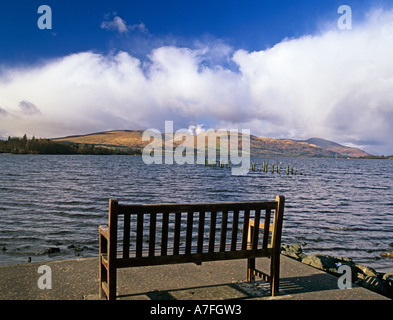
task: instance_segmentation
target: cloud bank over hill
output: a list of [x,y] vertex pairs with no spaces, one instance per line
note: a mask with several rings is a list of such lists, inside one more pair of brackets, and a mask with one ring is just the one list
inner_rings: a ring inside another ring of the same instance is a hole
[[[251,129],[251,134],[275,138],[307,139],[311,137],[321,137],[376,153],[393,153],[393,48],[393,11],[372,10],[363,23],[355,25],[351,30],[340,30],[337,25],[328,27],[316,34],[284,40],[270,48],[253,52],[231,47],[220,41],[201,43],[194,47],[161,46],[152,50],[143,61],[124,51],[114,53],[80,52],[27,67],[14,67],[0,66],[0,137],[29,135],[52,137],[119,129],[163,128],[165,120],[173,120],[177,129],[190,127]],[[101,28],[122,30],[127,27],[125,22],[114,17]]]

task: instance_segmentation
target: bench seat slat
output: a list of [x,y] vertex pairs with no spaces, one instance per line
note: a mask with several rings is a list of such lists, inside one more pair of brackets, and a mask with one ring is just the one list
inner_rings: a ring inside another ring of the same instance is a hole
[[117,259],[116,264],[117,268],[121,268],[143,266],[153,265],[172,264],[184,263],[203,262],[220,260],[237,259],[251,258],[260,257],[270,257],[272,249],[268,248],[269,249],[256,249],[235,251],[235,252],[230,251],[220,252],[212,252],[196,253],[175,255],[159,256],[146,256],[131,258],[126,259],[122,258]]
[[[225,251],[220,251],[221,244],[216,244],[214,247],[214,251],[209,252],[209,244],[204,244],[201,252],[198,252],[198,246],[191,246],[190,255],[197,253],[202,254],[210,253],[213,254],[221,252],[230,252],[235,253],[241,251],[252,251],[252,244],[249,242],[245,250],[242,249],[242,243],[237,241],[236,245],[236,249],[232,251],[232,243],[226,243],[225,247]],[[130,260],[140,257],[142,258],[149,257],[149,249],[144,249],[139,257],[136,256],[136,250],[129,250],[129,258],[126,258]],[[184,247],[179,248],[179,253],[175,255],[176,256],[187,255]],[[174,256],[173,252],[174,249],[171,247],[167,247],[167,255]],[[117,259],[123,259],[123,251],[117,251]],[[160,252],[160,247],[156,248],[154,257],[158,257]],[[107,253],[102,253],[101,256],[106,262],[107,257]],[[271,250],[270,245],[267,251]]]

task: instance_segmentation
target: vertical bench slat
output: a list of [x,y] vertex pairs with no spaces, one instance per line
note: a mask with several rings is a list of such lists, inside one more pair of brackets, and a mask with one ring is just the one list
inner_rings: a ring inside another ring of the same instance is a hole
[[255,210],[255,215],[254,219],[255,219],[254,229],[252,241],[252,249],[257,249],[258,243],[259,233],[260,215],[260,211],[262,210]]
[[250,210],[248,209],[247,208],[244,212],[243,232],[242,237],[242,250],[246,250],[247,249],[247,245],[248,229],[249,224]]
[[239,214],[239,210],[235,210],[233,213],[232,231],[231,246],[231,251],[235,251],[236,249],[237,242],[238,226]]
[[193,217],[193,212],[188,212],[187,214],[187,218],[186,235],[186,241],[185,250],[185,254],[190,254],[191,252],[192,235]]
[[197,253],[202,253],[203,249],[204,233],[205,214],[205,212],[200,212],[199,215],[198,231],[197,244]]
[[130,238],[130,216],[129,214],[125,214],[124,217],[124,221],[123,240],[123,258],[129,258]]
[[263,238],[262,248],[265,249],[267,248],[268,244],[269,235],[270,225],[271,213],[271,209],[266,209],[264,225]]
[[169,214],[168,212],[164,212],[163,214],[162,221],[162,228],[161,247],[161,254],[162,256],[166,256],[167,255],[168,239],[168,230]]
[[220,252],[224,252],[225,251],[226,239],[227,227],[228,215],[228,211],[223,211],[222,214],[221,226],[220,245]]
[[138,213],[137,216],[137,224],[136,247],[136,257],[141,257],[142,255],[143,234],[143,226],[144,214],[142,213]]
[[149,236],[149,257],[151,257],[155,255],[156,229],[156,218],[157,214],[155,213],[150,213],[150,217]]
[[176,212],[175,215],[175,225],[174,234],[173,253],[174,255],[178,255],[179,253],[180,235],[180,228],[181,218],[181,214],[180,212]]
[[215,237],[216,225],[217,212],[211,212],[210,226],[209,241],[209,246],[208,251],[210,252],[214,252],[215,241]]

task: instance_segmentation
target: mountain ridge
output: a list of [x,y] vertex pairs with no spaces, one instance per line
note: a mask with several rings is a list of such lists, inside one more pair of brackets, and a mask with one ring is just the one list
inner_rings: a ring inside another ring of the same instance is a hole
[[363,157],[370,156],[370,154],[358,148],[348,147],[342,145],[332,141],[320,138],[319,138],[314,137],[306,140],[293,140],[295,141],[308,143],[312,145],[316,145],[322,148],[341,154],[346,155],[349,157]]
[[[371,156],[370,154],[360,149],[343,146],[335,142],[319,138],[311,138],[306,140],[262,138],[254,135],[250,135],[250,152],[252,156],[280,156],[303,157],[350,157],[354,158]],[[75,135],[50,139],[51,141],[68,143],[94,145],[99,147],[118,148],[127,148],[142,149],[151,142],[143,141],[142,137],[144,130],[111,130],[81,135]],[[190,139],[173,139],[172,141],[174,149],[181,144],[185,146],[196,148],[196,141],[195,136],[186,133]],[[208,131],[199,135],[204,134],[206,139],[211,134],[216,134],[217,149],[220,141],[218,133]],[[241,139],[240,138],[238,147],[241,151]],[[162,140],[164,142],[164,134],[161,134]]]

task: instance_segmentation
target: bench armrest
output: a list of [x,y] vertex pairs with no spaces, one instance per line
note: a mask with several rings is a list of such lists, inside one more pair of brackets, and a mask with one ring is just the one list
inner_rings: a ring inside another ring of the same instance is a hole
[[99,234],[103,236],[104,238],[108,240],[109,239],[108,230],[108,226],[104,225],[100,225],[99,228]]

